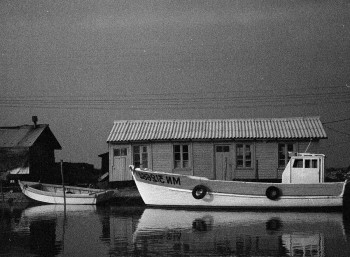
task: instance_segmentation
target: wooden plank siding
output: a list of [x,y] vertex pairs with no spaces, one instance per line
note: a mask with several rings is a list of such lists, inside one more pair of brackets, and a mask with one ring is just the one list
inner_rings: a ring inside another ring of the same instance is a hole
[[194,142],[193,145],[193,175],[202,177],[206,177],[210,179],[214,179],[214,146],[212,142]]
[[[110,155],[110,161],[109,170],[112,180],[122,180],[130,178],[130,173],[127,169],[123,174],[112,174],[114,157],[113,151],[116,147],[125,145],[129,148],[126,166],[134,163],[133,156],[133,147],[137,145],[147,146],[148,162],[148,168],[153,170],[206,177],[210,179],[243,180],[249,180],[256,179],[265,180],[280,179],[284,168],[278,167],[279,161],[279,143],[288,144],[292,143],[294,147],[293,151],[302,152],[318,153],[319,140],[327,138],[320,117],[294,117],[290,118],[267,118],[245,119],[211,119],[189,120],[125,120],[115,121],[107,139]],[[177,143],[188,144],[189,162],[189,167],[174,169],[174,147]],[[251,167],[237,169],[236,148],[238,144],[250,144],[252,154]],[[222,146],[229,146],[229,151],[223,150]],[[217,145],[220,150],[216,151]],[[311,138],[312,142],[308,148]]]
[[256,143],[256,160],[258,160],[258,179],[275,179],[279,178],[278,175],[278,143],[274,142],[270,142],[265,141],[261,142]]
[[319,144],[315,142],[311,142],[311,144],[309,145],[310,142],[309,141],[307,142],[299,142],[298,145],[297,151],[301,153],[304,153],[305,151],[309,153],[320,153],[321,155],[321,152],[319,152]]
[[[174,170],[173,147],[177,142],[155,142],[123,144],[109,144],[110,172],[110,180],[117,181],[132,180],[131,176],[128,168],[124,174],[113,174],[113,152],[116,147],[126,147],[128,150],[128,155],[126,158],[127,166],[133,163],[133,154],[132,150],[134,145],[147,145],[149,150],[148,155],[149,168],[153,170],[186,175],[191,175],[215,179],[215,145],[230,145],[230,158],[228,161],[228,171],[227,180],[253,180],[251,179],[268,180],[281,179],[284,168],[278,168],[278,143],[293,143],[295,151],[304,153],[307,148],[309,152],[318,153],[319,143],[314,140],[308,148],[309,142],[307,141],[270,141],[266,140],[246,141],[241,141],[224,140],[220,141],[181,141],[180,144],[189,144],[190,158],[190,169]],[[236,168],[236,144],[248,142],[252,145],[252,168]]]
[[153,143],[152,146],[152,156],[154,156],[153,160],[152,161],[153,167],[149,167],[155,171],[172,172],[172,165],[173,161],[172,150],[172,143],[168,142],[162,142],[158,143]]

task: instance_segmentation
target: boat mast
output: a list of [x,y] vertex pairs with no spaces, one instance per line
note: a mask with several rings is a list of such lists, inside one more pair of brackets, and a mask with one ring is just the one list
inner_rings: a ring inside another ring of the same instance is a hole
[[61,160],[61,171],[62,185],[63,192],[64,202],[64,206],[66,206],[66,202],[65,187],[64,182],[63,167],[63,160]]

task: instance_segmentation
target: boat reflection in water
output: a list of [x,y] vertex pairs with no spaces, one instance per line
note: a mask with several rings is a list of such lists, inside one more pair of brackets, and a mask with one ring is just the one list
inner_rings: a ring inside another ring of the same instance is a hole
[[7,210],[3,209],[0,213],[0,256],[18,256],[22,255],[43,256],[182,256],[350,256],[350,246],[348,238],[350,227],[350,215],[339,212],[276,212],[230,211],[163,209],[145,208],[141,206],[105,206],[83,205],[67,205],[65,210],[63,205],[42,205],[19,210]]
[[143,255],[147,255],[160,249],[170,255],[223,256],[227,255],[232,256],[329,256],[341,256],[343,251],[342,244],[346,247],[346,237],[343,225],[343,218],[342,213],[306,212],[240,212],[195,211],[164,209],[146,209],[141,217],[133,238],[136,250]]
[[[64,253],[65,240],[72,236],[66,235],[68,223],[71,228],[75,219],[79,219],[83,217],[94,217],[90,215],[96,212],[96,206],[92,205],[67,205],[66,207],[63,205],[42,205],[38,206],[30,207],[23,210],[19,219],[14,225],[12,229],[12,234],[9,240],[12,246],[16,245],[16,247],[12,249],[14,255],[21,251],[34,254],[41,256],[54,256]],[[18,249],[22,247],[22,251]]]

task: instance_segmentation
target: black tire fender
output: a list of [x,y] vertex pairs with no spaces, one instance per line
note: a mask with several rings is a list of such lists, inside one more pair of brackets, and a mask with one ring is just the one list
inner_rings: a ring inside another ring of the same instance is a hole
[[282,195],[280,189],[274,186],[271,186],[266,189],[266,197],[271,200],[276,200]]
[[202,185],[198,185],[194,187],[192,191],[192,196],[196,199],[200,199],[204,198],[204,197],[207,193],[208,191],[209,193],[209,189],[206,186]]

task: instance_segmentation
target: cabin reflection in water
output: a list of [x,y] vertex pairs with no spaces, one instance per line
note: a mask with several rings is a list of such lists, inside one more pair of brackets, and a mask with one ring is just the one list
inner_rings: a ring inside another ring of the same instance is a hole
[[0,256],[4,253],[9,254],[8,256],[21,255],[18,253],[29,253],[40,256],[57,256],[62,250],[63,245],[62,238],[62,232],[58,227],[56,215],[45,215],[45,207],[34,207],[21,210],[22,209],[11,208],[10,210],[4,209],[1,210],[0,239]]
[[133,252],[133,233],[136,229],[139,220],[143,212],[144,208],[142,207],[130,207],[116,206],[112,206],[101,210],[102,214],[102,235],[101,240],[106,244],[108,244],[109,251],[109,256],[128,256],[130,252]]
[[[7,224],[6,233],[3,233],[3,242],[0,236],[0,244],[3,248],[0,251],[0,256],[2,256],[2,251],[10,256],[16,256],[21,254],[19,253],[28,253],[33,254],[36,256],[57,256],[64,253],[64,248],[68,241],[73,241],[69,232],[67,236],[66,230],[71,230],[73,224],[77,218],[86,217],[96,213],[96,207],[92,205],[67,205],[66,208],[62,205],[41,205],[37,206],[29,207],[22,210],[18,209],[2,210],[8,214],[1,216],[3,224]],[[68,215],[71,218],[70,222],[67,222]],[[84,221],[89,223],[89,219]]]
[[136,249],[146,256],[157,249],[161,248],[168,253],[203,255],[211,255],[218,256],[222,255],[265,256],[326,256],[326,247],[331,253],[332,237],[337,232],[339,237],[344,237],[344,233],[341,213],[302,213],[282,212],[278,213],[270,212],[218,212],[212,211],[206,212],[152,209],[145,209],[134,235],[134,241]]
[[350,224],[349,219],[350,215],[337,212],[330,213],[324,212],[276,212],[220,211],[155,209],[140,207],[106,206],[68,206],[65,212],[63,205],[44,205],[29,208],[19,211],[2,211],[0,222],[0,256],[18,256],[24,253],[41,256],[161,256],[165,254],[169,256],[350,256],[349,233]]
[[61,240],[56,238],[56,219],[49,219],[47,220],[32,221],[29,226],[30,232],[29,242],[30,246],[30,252],[42,256],[54,256],[58,254],[61,250],[61,241],[56,242],[56,240]]
[[295,233],[297,234],[282,235],[282,240],[283,244],[287,250],[287,253],[292,256],[325,256],[324,251],[324,235],[320,233],[311,234]]

